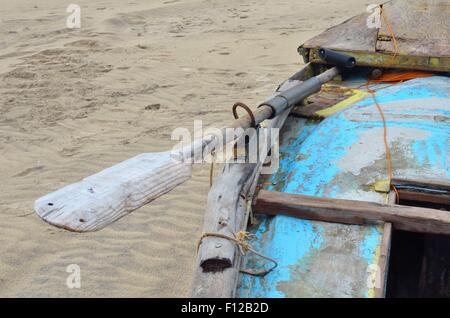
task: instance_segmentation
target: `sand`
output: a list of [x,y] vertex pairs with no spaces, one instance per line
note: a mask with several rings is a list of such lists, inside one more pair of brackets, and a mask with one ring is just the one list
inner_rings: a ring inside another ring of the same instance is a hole
[[[170,138],[172,130],[178,127],[193,129],[193,119],[203,120],[203,124],[219,127],[232,119],[230,108],[236,100],[255,105],[269,95],[278,84],[301,67],[302,61],[296,51],[297,46],[312,36],[364,10],[368,2],[361,0],[272,1],[200,0],[133,0],[74,1],[81,7],[82,26],[77,31],[65,28],[67,2],[56,0],[14,0],[0,6],[0,279],[0,297],[89,297],[93,296],[120,297],[181,297],[189,295],[197,240],[200,234],[209,182],[209,165],[195,165],[192,180],[163,197],[140,209],[99,232],[78,234],[55,228],[41,221],[33,212],[33,203],[36,198],[137,154],[170,149],[175,144]],[[81,268],[81,289],[66,287],[66,267],[75,263]]]

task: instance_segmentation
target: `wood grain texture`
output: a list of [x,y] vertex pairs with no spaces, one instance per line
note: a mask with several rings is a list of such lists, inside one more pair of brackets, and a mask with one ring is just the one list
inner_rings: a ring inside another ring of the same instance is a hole
[[[252,200],[263,164],[267,154],[260,151],[260,160],[255,164],[227,164],[222,171],[216,178],[208,196],[203,232],[209,231],[223,233],[233,236],[237,231],[246,229],[249,211],[246,207]],[[198,298],[208,297],[217,298],[225,298],[234,297],[241,263],[241,255],[234,243],[222,238],[208,237],[202,240],[197,257],[193,278],[191,296]],[[288,108],[283,113],[268,121],[267,128],[278,128],[282,127],[290,111]],[[284,83],[278,90],[282,91],[299,83],[295,79]],[[202,266],[205,262],[209,263],[214,270],[205,270]],[[253,136],[251,140],[257,137]]]
[[[399,54],[404,55],[410,56],[439,57],[444,56],[448,57],[450,54],[450,44],[449,39],[445,40],[410,39],[397,39],[398,50]],[[389,40],[378,40],[376,44],[376,48],[377,52],[383,53],[387,53],[391,54],[395,52],[393,41]]]
[[[389,260],[392,238],[392,234],[393,230],[392,223],[386,222],[383,227],[383,234],[380,246],[380,254],[378,263],[379,269],[379,286],[375,288],[375,298],[384,298],[386,294],[387,280],[388,276],[389,264]],[[390,191],[388,195],[388,201],[387,203],[392,205],[396,203],[397,197],[394,191]]]
[[[305,61],[316,63],[325,63],[322,59],[317,56],[316,51],[321,47],[337,50],[355,57],[358,65],[367,66],[414,69],[428,71],[449,71],[450,42],[450,2],[446,0],[414,0],[410,1],[396,0],[383,4],[383,14],[388,22],[381,18],[381,28],[368,28],[366,23],[370,13],[363,13],[325,31],[307,41],[298,48],[298,52],[304,57]],[[395,50],[392,32],[397,42],[398,51]],[[388,30],[388,23],[391,27],[392,33]]]
[[347,224],[358,224],[377,221],[391,222],[394,228],[407,231],[440,234],[450,234],[450,214],[444,211],[432,209],[394,205],[385,205],[369,202],[314,197],[295,194],[291,194],[261,190],[258,195],[253,207],[253,212],[271,215],[282,214],[302,218],[321,221],[342,223]]
[[374,28],[367,28],[367,19],[370,13],[363,13],[352,18],[336,26],[330,28],[309,40],[302,45],[305,48],[310,48],[325,47],[329,49],[358,51],[371,52],[375,52],[375,48],[377,37],[378,29]]
[[386,293],[386,289],[388,273],[389,265],[389,257],[392,237],[392,233],[393,229],[392,223],[386,222],[383,227],[383,233],[382,240],[380,246],[380,253],[378,265],[379,267],[379,281],[380,285],[375,290],[375,298],[384,298]]
[[[237,215],[237,211],[241,211],[245,202],[240,201],[240,196],[244,191],[244,187],[250,176],[255,168],[256,164],[231,164],[225,166],[222,172],[221,182],[216,184],[210,190],[207,203],[208,211],[205,216],[203,231],[206,233],[218,233],[233,237],[240,230]],[[204,271],[209,272],[220,271],[233,265],[235,260],[235,243],[227,239],[216,237],[205,237],[202,241],[199,252],[200,265]]]
[[350,96],[349,92],[344,90],[338,89],[330,85],[327,89],[323,89],[317,93],[310,96],[306,99],[305,105],[301,105],[294,107],[291,113],[292,115],[304,118],[323,118],[325,117],[316,113],[321,110],[326,109],[344,100]]
[[[449,34],[448,30],[450,26],[449,16],[450,10],[450,2],[447,0],[393,0],[383,4],[383,12],[391,26],[397,38],[422,39],[449,39]],[[386,23],[382,23],[379,33],[379,37],[386,36],[390,36]]]
[[[450,56],[450,2],[447,0],[432,0],[434,1],[421,0],[397,1],[386,2],[383,6],[383,12],[394,34],[398,44],[399,54],[408,55],[441,56]],[[388,29],[388,25],[382,18],[381,23],[381,27],[378,34],[377,50],[391,53],[395,52],[391,34]]]
[[160,153],[147,153],[141,154],[84,179],[80,182],[69,185],[54,192],[38,199],[35,203],[35,211],[43,220],[55,226],[72,231],[83,232],[99,230],[133,211],[157,198],[190,178],[191,174],[191,165],[172,160],[170,151]]
[[446,182],[435,182],[428,180],[423,180],[403,179],[395,178],[390,181],[394,185],[398,191],[400,199],[410,201],[428,202],[437,204],[450,205],[450,183]]
[[[236,246],[228,240],[214,237],[205,237],[200,246],[194,271],[191,296],[194,297],[233,297],[238,276],[240,263],[240,255],[237,251]],[[240,190],[244,190],[242,182],[249,183],[245,178],[249,178],[252,171],[252,165],[234,164],[229,164],[224,169],[221,175],[217,177],[212,189],[209,192],[203,231],[215,231],[233,236],[235,232],[244,227],[242,220],[245,219],[246,207],[246,200],[239,195],[241,191],[233,191],[229,198],[225,198],[230,194],[223,192],[224,189],[219,185],[225,182],[228,184],[240,182]],[[221,210],[223,204],[228,205],[225,210]],[[205,272],[203,265],[210,268]],[[225,202],[220,202],[223,197]],[[236,200],[234,202],[230,200],[232,198]],[[213,270],[208,270],[214,267],[217,267]],[[237,198],[234,194],[238,193]],[[225,225],[226,218],[228,221]],[[233,185],[238,188],[236,184]]]

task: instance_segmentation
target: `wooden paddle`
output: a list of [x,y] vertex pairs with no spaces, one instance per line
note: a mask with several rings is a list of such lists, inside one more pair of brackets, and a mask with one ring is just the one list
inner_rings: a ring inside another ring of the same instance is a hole
[[[199,156],[207,154],[221,144],[216,135],[208,135],[179,150],[156,153],[144,153],[113,166],[82,180],[39,198],[35,203],[34,209],[43,220],[55,226],[77,232],[96,231],[114,222],[120,218],[170,191],[190,178],[193,159],[198,159]],[[228,128],[236,128],[241,127],[243,131],[265,120],[276,116],[288,108],[298,103],[306,97],[320,90],[322,84],[330,80],[340,72],[337,68],[333,67],[319,75],[311,78],[280,93],[261,105],[253,112],[254,120],[248,114],[234,121]]]

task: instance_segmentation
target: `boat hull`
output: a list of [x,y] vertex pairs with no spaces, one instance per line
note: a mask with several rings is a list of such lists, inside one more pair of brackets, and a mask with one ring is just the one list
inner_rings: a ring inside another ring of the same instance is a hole
[[[275,259],[279,266],[264,277],[259,277],[241,274],[237,291],[237,297],[376,297],[384,294],[383,282],[386,262],[380,256],[386,248],[383,240],[386,236],[384,223],[363,225],[351,225],[305,220],[280,215],[273,217],[258,216],[256,224],[247,229],[256,234],[256,240],[252,242],[255,249]],[[388,192],[379,192],[375,185],[388,178],[383,137],[383,122],[370,93],[357,100],[342,104],[336,113],[330,112],[324,120],[320,121],[290,116],[281,132],[280,163],[278,171],[264,181],[264,189],[314,196],[386,203],[388,198]],[[387,141],[391,151],[394,178],[419,179],[437,182],[448,182],[450,174],[448,166],[450,127],[450,80],[442,75],[410,80],[378,91],[375,96],[385,115],[388,129]],[[265,262],[254,255],[248,254],[243,263],[242,268],[260,268]]]

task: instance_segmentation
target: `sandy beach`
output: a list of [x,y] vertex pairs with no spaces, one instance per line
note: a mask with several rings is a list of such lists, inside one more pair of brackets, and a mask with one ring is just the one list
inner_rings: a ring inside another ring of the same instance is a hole
[[[349,0],[284,1],[188,0],[102,0],[98,1],[76,0],[81,9],[81,29],[66,28],[68,2],[57,0],[16,0],[1,4],[0,12],[0,297],[185,297],[189,294],[197,241],[200,235],[209,182],[209,165],[195,165],[192,179],[175,190],[98,232],[78,234],[53,227],[43,222],[33,211],[33,203],[38,197],[140,153],[164,151],[172,148],[171,132],[178,127],[193,129],[194,120],[202,120],[205,126],[221,127],[232,119],[231,106],[237,100],[255,106],[271,93],[279,83],[297,71],[303,62],[296,50],[299,45],[312,36],[365,10],[367,4],[381,1]],[[75,263],[81,268],[81,288],[68,289],[66,267]]]

